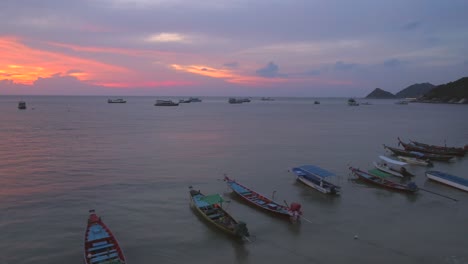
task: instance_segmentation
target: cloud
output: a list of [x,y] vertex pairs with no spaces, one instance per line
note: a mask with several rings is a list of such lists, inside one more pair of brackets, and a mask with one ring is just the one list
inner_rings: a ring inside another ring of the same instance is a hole
[[238,62],[229,62],[222,65],[229,68],[236,68],[240,65],[239,64]]
[[321,71],[319,70],[310,70],[303,73],[303,74],[307,76],[316,76],[320,75]]
[[390,59],[389,59],[385,61],[384,61],[383,65],[388,68],[395,68],[403,65],[407,62],[394,58]]
[[353,69],[357,67],[358,65],[359,64],[351,63],[345,63],[341,61],[337,61],[334,66],[334,68],[335,70],[344,71]]
[[158,33],[160,34],[156,34],[149,36],[146,40],[149,42],[153,42],[157,43],[158,42],[162,43],[173,42],[183,43],[188,42],[188,41],[187,37],[181,34],[175,33]]
[[419,21],[413,21],[411,22],[410,22],[402,26],[402,29],[405,30],[413,30],[421,26],[421,22]]
[[266,66],[256,70],[257,75],[268,78],[283,77],[287,76],[279,73],[279,67],[273,62],[269,62]]

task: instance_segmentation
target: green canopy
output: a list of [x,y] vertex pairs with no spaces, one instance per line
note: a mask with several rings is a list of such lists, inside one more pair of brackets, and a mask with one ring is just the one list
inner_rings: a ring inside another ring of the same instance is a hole
[[224,202],[223,198],[218,194],[212,194],[214,195],[209,195],[205,196],[199,200],[206,202],[210,205],[218,204]]
[[369,172],[369,173],[373,175],[378,177],[385,178],[391,176],[391,175],[385,172],[381,171],[377,169],[372,169],[367,171]]

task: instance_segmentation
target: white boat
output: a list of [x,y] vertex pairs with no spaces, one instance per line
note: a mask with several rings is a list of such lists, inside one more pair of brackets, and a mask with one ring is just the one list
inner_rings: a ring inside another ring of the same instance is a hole
[[108,99],[108,103],[126,103],[126,100],[122,99],[123,98],[119,98],[117,99]]
[[407,163],[391,159],[387,157],[383,156],[379,156],[380,160],[373,163],[376,168],[380,170],[388,173],[398,177],[413,176],[412,174],[407,171],[406,166],[408,165]]
[[463,190],[468,192],[468,179],[463,178],[438,171],[426,171],[426,176],[430,179],[450,186],[459,189]]
[[430,160],[426,160],[420,159],[413,157],[397,156],[397,158],[401,161],[405,162],[409,164],[419,165],[424,166],[433,166],[432,162]]
[[339,194],[340,190],[340,187],[329,182],[325,179],[336,175],[319,167],[311,165],[305,165],[300,167],[292,168],[292,172],[296,175],[297,180],[314,189],[326,194]]
[[359,104],[355,99],[351,98],[349,99],[348,100],[348,105],[351,106],[359,106]]

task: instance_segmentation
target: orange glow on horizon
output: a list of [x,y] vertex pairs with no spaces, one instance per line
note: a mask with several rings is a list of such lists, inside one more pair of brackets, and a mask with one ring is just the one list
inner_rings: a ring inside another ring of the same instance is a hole
[[[0,56],[0,65],[1,79],[8,79],[21,84],[31,85],[39,78],[46,78],[51,77],[59,73],[76,77],[79,81],[89,81],[99,79],[107,79],[112,80],[115,74],[128,74],[132,72],[125,68],[87,59],[80,58],[62,54],[30,48],[22,43],[19,39],[12,37],[0,37],[0,50],[2,50],[2,56]],[[79,72],[73,72],[69,74],[66,73],[75,69],[79,69]]]

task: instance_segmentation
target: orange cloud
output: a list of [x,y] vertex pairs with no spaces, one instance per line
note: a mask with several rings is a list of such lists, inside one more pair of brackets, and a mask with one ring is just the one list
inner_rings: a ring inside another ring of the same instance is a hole
[[288,82],[287,78],[267,78],[256,76],[242,75],[230,69],[220,68],[222,69],[217,69],[212,67],[200,65],[189,65],[185,66],[176,64],[172,64],[171,68],[178,71],[181,71],[209,77],[213,78],[222,79],[230,83],[233,83],[241,85],[258,86],[267,86],[273,84]]
[[0,57],[0,75],[17,83],[26,84],[31,84],[39,78],[46,78],[58,73],[65,73],[74,69],[80,69],[80,72],[71,72],[69,75],[76,77],[81,81],[87,81],[92,83],[92,80],[114,80],[116,75],[132,74],[130,70],[123,67],[107,64],[89,59],[85,59],[57,53],[31,48],[23,44],[19,39],[12,37],[0,37],[0,49],[3,53]]

